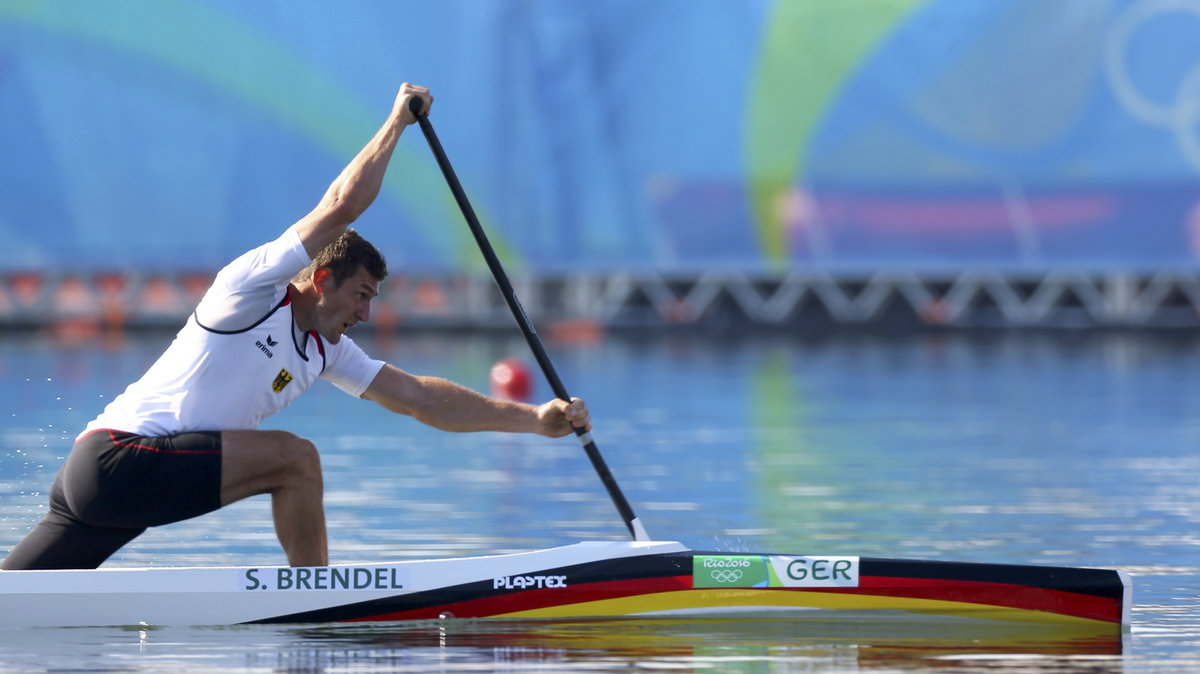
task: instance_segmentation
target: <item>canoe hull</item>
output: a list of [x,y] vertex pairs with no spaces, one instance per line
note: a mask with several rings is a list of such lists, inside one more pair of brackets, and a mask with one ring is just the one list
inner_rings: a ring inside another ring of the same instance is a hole
[[1110,570],[1016,565],[916,561],[836,556],[698,552],[670,542],[579,543],[547,550],[497,556],[309,568],[269,567],[110,569],[82,571],[12,571],[0,573],[0,626],[195,625],[401,621],[458,618],[564,619],[630,617],[703,617],[854,618],[922,620],[978,620],[1128,626],[1131,582],[1125,573]]

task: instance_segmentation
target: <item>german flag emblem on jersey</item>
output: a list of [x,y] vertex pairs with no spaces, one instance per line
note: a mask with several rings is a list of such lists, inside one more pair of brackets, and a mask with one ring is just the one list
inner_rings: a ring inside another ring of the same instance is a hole
[[272,390],[276,393],[281,393],[284,389],[293,379],[292,375],[285,369],[281,369],[274,381],[272,385]]

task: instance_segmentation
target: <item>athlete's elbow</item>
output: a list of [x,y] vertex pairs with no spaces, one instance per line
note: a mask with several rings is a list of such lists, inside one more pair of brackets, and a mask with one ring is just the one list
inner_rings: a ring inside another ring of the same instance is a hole
[[424,425],[446,432],[462,432],[469,429],[463,428],[453,417],[446,414],[444,410],[435,405],[415,405],[407,409],[406,414]]
[[423,424],[441,431],[452,432],[465,432],[473,429],[455,414],[448,413],[446,406],[433,399],[424,398],[411,401],[404,413]]
[[339,195],[330,201],[325,207],[325,220],[337,224],[342,227],[348,226],[360,217],[370,204],[369,200],[364,202],[349,195]]

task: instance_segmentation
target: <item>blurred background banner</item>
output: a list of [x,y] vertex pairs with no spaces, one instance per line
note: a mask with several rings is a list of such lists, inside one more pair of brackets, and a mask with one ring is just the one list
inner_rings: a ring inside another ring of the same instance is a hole
[[[985,265],[999,269],[1192,267],[1200,247],[1200,0],[858,0],[693,0],[357,2],[134,0],[107,2],[1,0],[0,10],[0,270],[145,268],[210,270],[276,233],[311,208],[331,179],[378,127],[402,79],[428,85],[437,95],[437,125],[476,207],[514,265],[532,272],[627,269],[776,271],[787,268],[949,270]],[[424,272],[478,270],[477,257],[419,134],[408,134],[396,156],[383,197],[360,225],[397,268]]]

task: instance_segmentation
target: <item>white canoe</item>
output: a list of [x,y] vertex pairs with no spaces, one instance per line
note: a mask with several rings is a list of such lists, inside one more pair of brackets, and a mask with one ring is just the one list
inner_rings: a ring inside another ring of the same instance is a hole
[[494,556],[321,567],[199,567],[0,572],[0,626],[221,625],[248,623],[309,623],[425,620],[449,617],[540,619],[632,617],[847,617],[992,620],[1109,625],[1118,630],[1129,623],[1131,584],[1127,573],[1112,570],[999,564],[918,561],[845,556],[696,552],[674,542],[585,542],[552,549]]

